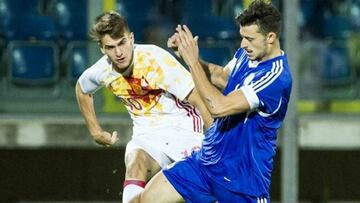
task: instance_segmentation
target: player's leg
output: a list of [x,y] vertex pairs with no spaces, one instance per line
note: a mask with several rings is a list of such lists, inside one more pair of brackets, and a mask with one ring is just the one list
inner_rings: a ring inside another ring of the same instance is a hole
[[122,202],[127,203],[132,198],[136,195],[143,191],[147,180],[149,179],[160,170],[160,166],[149,154],[142,149],[137,148],[127,152],[125,158],[126,171],[124,185]]
[[223,186],[214,181],[212,181],[211,184],[212,190],[213,188],[213,193],[216,198],[220,203],[224,202],[243,203],[270,203],[270,198],[264,197],[266,196],[261,196],[259,197],[247,195],[242,193],[234,192],[229,190]]
[[182,197],[169,182],[162,172],[161,170],[160,172],[153,177],[149,182],[146,187],[144,191],[130,202],[133,203],[151,203],[155,202],[160,203],[169,203],[182,202],[184,201]]
[[211,193],[211,188],[208,184],[207,178],[208,179],[207,175],[202,173],[202,169],[198,168],[197,163],[189,157],[187,159],[179,161],[169,165],[166,169],[164,169],[152,178],[150,182],[146,185],[145,189],[133,202],[150,203],[155,202],[160,203],[181,202],[184,198],[187,202],[206,203],[214,202],[216,201],[215,197]]

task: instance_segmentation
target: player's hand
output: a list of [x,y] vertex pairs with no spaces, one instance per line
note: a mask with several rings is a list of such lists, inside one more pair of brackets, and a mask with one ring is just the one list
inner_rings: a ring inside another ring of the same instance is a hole
[[93,138],[97,143],[108,147],[116,143],[118,139],[117,134],[118,134],[117,131],[114,131],[111,135],[109,132],[103,131],[101,133],[94,135],[93,134]]
[[178,25],[176,29],[178,35],[176,38],[176,45],[177,43],[179,53],[185,62],[187,64],[190,66],[194,63],[199,61],[199,55],[198,40],[198,36],[194,37],[188,27],[185,25],[182,26]]
[[174,33],[169,39],[168,37],[167,46],[167,47],[172,49],[174,52],[176,56],[180,58],[180,55],[178,50],[178,46],[176,40],[177,36],[178,38],[178,33]]

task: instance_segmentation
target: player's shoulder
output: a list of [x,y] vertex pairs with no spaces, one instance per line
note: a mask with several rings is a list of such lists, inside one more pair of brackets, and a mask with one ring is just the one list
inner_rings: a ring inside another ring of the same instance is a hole
[[99,70],[104,69],[110,66],[111,66],[111,62],[108,57],[108,56],[105,55],[103,56],[91,66],[90,67],[89,69]]
[[94,63],[90,67],[86,68],[86,69],[82,74],[84,78],[86,74],[87,77],[90,77],[101,74],[107,72],[106,70],[112,69],[111,68],[111,63],[109,59],[106,55],[104,55]]
[[246,52],[244,48],[238,48],[234,55],[234,59],[235,58],[245,57],[246,56]]
[[152,44],[135,44],[135,50],[138,52],[146,52],[152,55],[155,55],[160,53],[164,53],[168,52],[164,49],[156,45]]

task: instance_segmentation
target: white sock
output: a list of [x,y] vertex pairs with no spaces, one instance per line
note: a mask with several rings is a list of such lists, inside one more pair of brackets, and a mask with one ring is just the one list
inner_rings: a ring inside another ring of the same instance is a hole
[[124,187],[122,197],[122,203],[129,203],[129,201],[137,195],[141,193],[144,189],[145,188],[141,185],[135,184],[129,184]]

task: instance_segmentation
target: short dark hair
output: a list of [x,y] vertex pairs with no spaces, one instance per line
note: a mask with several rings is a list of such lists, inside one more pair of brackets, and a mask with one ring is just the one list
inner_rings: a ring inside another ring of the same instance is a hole
[[123,16],[118,13],[114,11],[110,11],[104,13],[100,15],[96,18],[95,22],[90,31],[90,35],[93,40],[100,42],[104,35],[109,34],[113,39],[121,38],[126,32],[130,32],[127,21],[126,20]]
[[277,36],[279,36],[281,28],[281,20],[279,11],[270,3],[263,0],[254,0],[249,6],[248,8],[244,10],[241,14],[236,17],[236,21],[241,25],[239,26],[246,26],[254,24],[258,25],[260,32],[264,35],[268,34],[269,32],[273,32],[277,34]]

